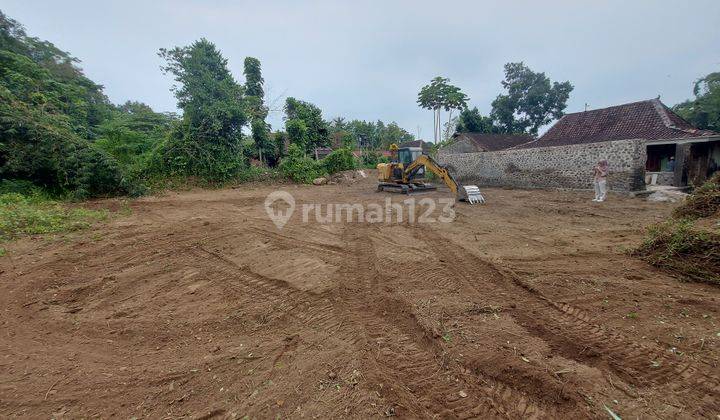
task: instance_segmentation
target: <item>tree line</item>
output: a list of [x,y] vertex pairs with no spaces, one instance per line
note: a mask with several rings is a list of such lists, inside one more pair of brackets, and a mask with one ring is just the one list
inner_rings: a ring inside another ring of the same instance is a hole
[[[227,61],[212,42],[202,38],[188,46],[160,49],[159,54],[164,63],[161,70],[174,78],[172,90],[181,113],[158,113],[146,104],[130,101],[121,105],[111,104],[102,87],[85,76],[76,58],[51,43],[28,35],[23,26],[0,11],[0,179],[28,180],[46,189],[81,197],[116,194],[141,194],[149,180],[171,177],[192,177],[209,181],[223,181],[245,177],[254,170],[250,163],[256,159],[266,167],[277,167],[291,145],[303,155],[311,155],[315,147],[335,146],[376,148],[413,138],[395,123],[335,120],[326,121],[317,105],[292,97],[286,98],[284,105],[284,127],[274,131],[267,121],[269,112],[260,60],[248,56],[244,61],[244,84],[239,82],[229,70]],[[334,163],[326,168],[338,169]]]
[[[492,101],[490,115],[482,115],[477,107],[470,108],[468,104],[469,100],[459,87],[453,86],[447,78],[437,77],[419,91],[417,103],[420,107],[433,111],[435,142],[449,140],[454,132],[525,134],[537,136],[540,128],[563,116],[570,94],[574,88],[570,81],[554,82],[542,72],[534,72],[522,62],[508,63],[504,66],[505,79],[501,82],[504,91]],[[672,107],[675,112],[697,128],[720,131],[720,72],[714,72],[696,81],[693,88],[694,99],[686,100]],[[440,111],[447,112],[447,121],[441,126]],[[458,117],[453,118],[453,111],[459,111]]]

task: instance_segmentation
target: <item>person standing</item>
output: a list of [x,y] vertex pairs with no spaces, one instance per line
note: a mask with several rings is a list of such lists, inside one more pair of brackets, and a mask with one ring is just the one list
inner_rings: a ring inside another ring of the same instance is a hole
[[607,178],[609,165],[607,160],[600,160],[594,168],[594,180],[595,198],[591,201],[596,202],[601,202],[605,201],[607,193]]

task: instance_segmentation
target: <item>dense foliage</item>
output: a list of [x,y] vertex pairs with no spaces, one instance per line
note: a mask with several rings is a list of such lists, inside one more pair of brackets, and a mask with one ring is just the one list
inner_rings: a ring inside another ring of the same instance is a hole
[[702,78],[695,83],[693,91],[695,99],[685,101],[675,106],[673,110],[686,120],[696,127],[702,129],[707,129],[720,132],[720,72],[714,72]]
[[159,55],[166,60],[164,71],[172,75],[177,83],[173,88],[179,106],[183,112],[182,121],[174,126],[168,138],[159,146],[153,159],[153,169],[167,175],[195,176],[203,179],[226,180],[237,174],[244,164],[242,154],[242,128],[248,121],[243,94],[243,87],[235,81],[227,66],[227,62],[215,45],[203,38],[186,47],[176,47],[170,50],[161,49]]
[[382,121],[370,122],[359,120],[346,121],[339,117],[332,120],[329,125],[329,131],[335,145],[350,148],[358,148],[374,150],[387,150],[392,143],[398,144],[414,140],[414,136],[402,128],[395,122],[391,122],[387,124]]
[[280,160],[279,168],[282,175],[296,182],[305,183],[310,183],[316,178],[323,176],[327,173],[321,162],[315,160],[307,156],[304,150],[298,144],[291,143],[288,148],[287,155]]
[[85,77],[80,69],[75,66],[77,60],[48,42],[27,36],[22,26],[0,12],[0,177],[26,179],[50,189],[70,191],[79,196],[127,192],[126,182],[116,161],[89,141],[97,136],[99,126],[111,117],[112,107],[102,92],[102,88]]
[[522,62],[505,64],[505,80],[501,83],[508,93],[499,95],[492,103],[492,117],[504,132],[511,133],[516,132],[537,135],[539,128],[562,116],[573,87],[571,83],[567,81],[561,83],[553,82],[542,72],[534,72],[522,63]]
[[342,148],[335,150],[329,154],[322,160],[322,164],[326,171],[330,174],[348,170],[357,169],[359,165],[358,161],[355,157],[350,149],[346,148]]
[[488,116],[481,115],[477,107],[471,108],[473,109],[467,108],[461,111],[455,128],[457,132],[493,133],[498,133],[503,132],[501,128],[496,126],[492,118]]
[[317,147],[326,147],[330,145],[330,140],[327,122],[323,119],[321,110],[313,104],[291,97],[287,97],[284,110],[285,110],[286,130],[291,144],[296,144],[300,149],[306,153],[310,153]]

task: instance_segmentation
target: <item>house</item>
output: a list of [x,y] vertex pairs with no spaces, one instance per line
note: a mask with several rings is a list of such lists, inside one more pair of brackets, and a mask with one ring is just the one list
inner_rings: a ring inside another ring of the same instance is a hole
[[519,147],[528,148],[562,146],[634,139],[645,142],[646,161],[645,166],[646,183],[682,186],[689,183],[700,184],[715,170],[720,162],[720,134],[707,130],[697,129],[676,114],[658,99],[652,99],[593,110],[566,114],[544,134],[535,141]]
[[457,154],[458,153],[489,152],[504,150],[530,142],[535,139],[529,135],[525,134],[500,134],[478,133],[455,133],[451,143],[441,148],[439,153]]

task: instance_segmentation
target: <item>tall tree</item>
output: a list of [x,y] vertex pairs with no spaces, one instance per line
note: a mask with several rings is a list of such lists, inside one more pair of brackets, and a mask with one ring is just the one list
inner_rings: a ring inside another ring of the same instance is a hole
[[492,103],[492,118],[496,121],[503,131],[508,133],[521,132],[537,135],[539,128],[562,116],[567,105],[567,101],[573,88],[572,84],[568,81],[560,83],[551,81],[543,72],[537,73],[525,66],[523,62],[505,64],[505,79],[501,84],[508,92],[498,96]]
[[176,47],[172,49],[161,49],[159,55],[167,61],[163,71],[172,75],[177,83],[172,89],[183,112],[182,122],[175,127],[163,151],[164,164],[171,172],[213,179],[225,179],[233,176],[243,164],[241,152],[242,128],[248,121],[243,94],[243,87],[237,83],[227,67],[227,61],[213,43],[203,38],[186,47]]
[[438,76],[432,79],[429,84],[422,87],[418,95],[417,103],[423,108],[433,111],[434,121],[434,141],[436,144],[441,137],[441,111],[444,109],[448,114],[448,123],[452,118],[452,111],[465,108],[468,100],[467,96],[457,87],[449,83],[449,79]]
[[266,121],[268,113],[268,108],[264,103],[264,90],[263,86],[264,80],[262,76],[260,61],[256,58],[252,57],[246,57],[244,63],[244,73],[246,81],[245,86],[245,91],[251,122],[252,137],[258,153],[259,160],[264,163],[269,154],[273,153],[274,147],[270,139],[270,128]]
[[696,82],[693,89],[694,99],[683,102],[673,107],[673,110],[684,119],[698,128],[720,131],[720,72],[715,72],[707,75]]

